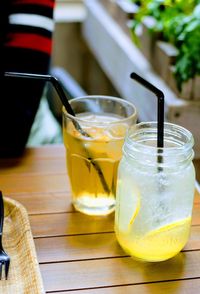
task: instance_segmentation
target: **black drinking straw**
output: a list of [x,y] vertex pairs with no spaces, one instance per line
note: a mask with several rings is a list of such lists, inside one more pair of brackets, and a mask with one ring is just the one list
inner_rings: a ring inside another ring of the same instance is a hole
[[[34,74],[29,73],[9,72],[5,72],[4,75],[5,77],[12,78],[18,78],[33,79],[42,81],[46,81],[51,83],[55,89],[59,97],[67,112],[68,113],[73,116],[75,117],[75,114],[70,104],[60,83],[56,77],[50,75]],[[84,131],[81,127],[77,121],[73,120],[72,121],[75,127],[81,134],[85,136],[90,137],[89,134]]]
[[[30,73],[10,72],[6,72],[5,71],[4,76],[8,78],[22,78],[29,79],[33,80],[33,79],[37,80],[50,82],[52,84],[56,91],[67,112],[71,115],[75,117],[76,116],[71,106],[59,81],[56,77],[50,75],[34,74]],[[110,190],[107,184],[103,173],[100,167],[99,166],[88,154],[88,156],[90,159],[92,164],[96,170],[98,174],[101,181],[103,187],[106,193],[109,194]],[[80,125],[77,121],[72,119],[72,121],[75,127],[82,135],[87,137],[91,137],[88,133],[83,130]]]
[[164,96],[163,92],[156,87],[150,83],[134,72],[132,73],[131,73],[130,77],[138,82],[146,88],[156,95],[157,99],[157,147],[159,148],[163,148],[164,146]]
[[6,77],[23,78],[30,79],[34,79],[42,81],[42,80],[50,82],[53,85],[57,92],[62,102],[62,103],[66,109],[67,112],[73,116],[75,116],[75,114],[69,103],[67,98],[62,88],[62,87],[56,77],[50,75],[34,74],[27,73],[11,72],[5,72],[4,76]]

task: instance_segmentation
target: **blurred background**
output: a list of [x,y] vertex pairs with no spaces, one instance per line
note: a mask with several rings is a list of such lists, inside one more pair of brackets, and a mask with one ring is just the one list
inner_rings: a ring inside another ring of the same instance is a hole
[[[58,78],[62,84],[69,99],[79,96],[96,94],[116,96],[132,101],[138,109],[139,115],[138,121],[144,121],[157,120],[157,100],[152,94],[130,79],[130,73],[134,71],[163,91],[165,95],[165,120],[185,127],[193,133],[195,140],[195,160],[200,158],[200,53],[200,0],[143,0],[139,1],[133,0],[57,0],[54,13],[55,23],[55,29],[53,41],[53,52],[50,73]],[[41,128],[34,124],[29,142],[30,146],[41,144],[56,143],[62,143],[62,133],[61,129],[62,119],[62,106],[57,95],[51,87],[47,86],[44,94],[45,98],[35,120],[43,119],[48,126],[48,131],[55,130],[49,136],[45,128]],[[49,107],[51,119],[47,120],[47,115],[41,115]],[[45,130],[46,139],[42,136],[36,136],[39,130]]]

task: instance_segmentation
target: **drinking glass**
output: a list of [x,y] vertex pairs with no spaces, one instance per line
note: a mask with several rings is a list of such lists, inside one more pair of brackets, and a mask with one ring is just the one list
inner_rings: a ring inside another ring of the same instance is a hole
[[91,215],[105,215],[114,211],[115,207],[116,181],[118,164],[122,154],[122,147],[127,129],[132,125],[136,123],[137,113],[133,104],[128,101],[121,98],[106,96],[85,96],[70,100],[70,103],[76,115],[75,117],[66,112],[63,106],[63,136],[66,153],[67,168],[71,186],[72,194],[72,202],[76,210]]
[[157,148],[157,122],[140,123],[130,128],[125,140],[123,148],[123,155],[119,165],[118,173],[115,220],[115,230],[117,238],[122,248],[129,254],[134,257],[147,261],[160,261],[168,259],[176,255],[185,245],[189,237],[192,212],[195,181],[195,173],[192,161],[194,153],[193,148],[194,143],[192,134],[184,128],[174,124],[164,123],[164,148]]

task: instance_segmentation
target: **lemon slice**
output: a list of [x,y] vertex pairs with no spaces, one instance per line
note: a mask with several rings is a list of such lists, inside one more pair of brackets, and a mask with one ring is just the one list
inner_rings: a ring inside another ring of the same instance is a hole
[[119,205],[119,209],[118,207],[119,213],[119,221],[118,219],[119,226],[119,230],[125,233],[127,233],[134,222],[140,210],[141,202],[141,198],[140,193],[138,187],[132,183],[131,187],[129,181],[125,182],[124,180],[124,182],[119,184],[118,187],[118,192],[120,196]]
[[135,209],[129,223],[129,226],[132,225],[135,219],[139,212],[141,204],[140,206],[140,198],[137,194],[136,198],[137,197],[136,201],[137,201]]
[[191,225],[190,224],[191,220],[191,217],[186,217],[188,218],[182,219],[177,221],[163,226],[151,231],[148,233],[147,233],[146,237],[157,237],[158,235],[162,235],[162,233],[166,233],[165,234],[169,233],[173,231],[176,231],[183,226]]
[[191,221],[191,217],[187,217],[187,218],[179,220],[173,222],[155,229],[149,232],[138,240],[136,242],[132,240],[130,247],[131,249],[131,253],[135,256],[142,259],[152,261],[159,261],[168,259],[176,255],[185,245],[189,237],[190,227]]
[[187,242],[190,233],[191,217],[186,217],[186,218],[179,220],[173,222],[162,226],[152,230],[145,234],[137,235],[137,232],[133,231],[125,234],[121,234],[121,231],[118,235],[118,239],[121,245],[125,250],[129,254],[138,258],[142,259],[146,261],[159,261],[166,260],[174,256],[179,252],[180,252]]

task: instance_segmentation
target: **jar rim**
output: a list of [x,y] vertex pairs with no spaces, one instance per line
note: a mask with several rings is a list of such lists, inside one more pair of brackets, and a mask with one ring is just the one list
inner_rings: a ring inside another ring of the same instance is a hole
[[[126,135],[124,149],[128,148],[128,150],[137,150],[145,154],[152,154],[154,155],[162,153],[165,156],[170,156],[175,153],[189,153],[193,152],[192,148],[194,144],[194,140],[193,136],[191,132],[185,128],[179,125],[167,122],[164,122],[164,147],[151,146],[144,143],[144,138],[148,138],[148,136],[151,136],[151,139],[157,140],[157,122],[153,121],[147,122],[141,122],[137,124],[130,127]],[[170,143],[174,142],[174,146],[166,146],[165,142],[166,143]],[[138,139],[143,136],[143,141]],[[173,138],[173,135],[177,136]],[[183,140],[184,137],[185,143]]]

